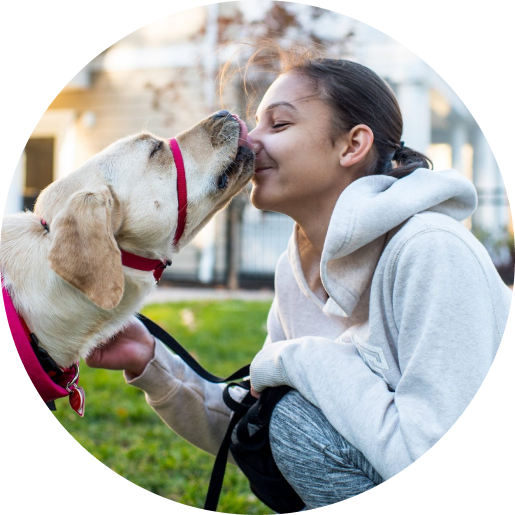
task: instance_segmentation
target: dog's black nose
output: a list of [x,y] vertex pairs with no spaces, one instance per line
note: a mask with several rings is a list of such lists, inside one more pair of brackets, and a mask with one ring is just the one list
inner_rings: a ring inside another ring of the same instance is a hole
[[213,118],[217,119],[220,118],[225,118],[229,116],[230,116],[230,112],[226,110],[220,110],[213,115]]

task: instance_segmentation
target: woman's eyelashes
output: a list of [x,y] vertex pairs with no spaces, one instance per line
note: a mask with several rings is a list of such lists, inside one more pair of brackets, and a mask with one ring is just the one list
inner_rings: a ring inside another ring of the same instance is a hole
[[278,122],[280,123],[275,123],[270,127],[273,129],[279,129],[284,127],[290,124],[287,122]]

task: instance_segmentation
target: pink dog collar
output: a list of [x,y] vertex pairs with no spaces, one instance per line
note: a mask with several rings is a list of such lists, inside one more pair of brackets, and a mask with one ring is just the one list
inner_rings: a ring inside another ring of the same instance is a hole
[[84,407],[85,397],[84,390],[78,386],[79,370],[78,364],[74,364],[71,368],[61,369],[61,373],[53,377],[43,369],[32,347],[30,333],[24,321],[17,313],[10,296],[2,281],[2,293],[8,321],[14,341],[22,362],[33,384],[43,400],[47,403],[59,398],[69,397],[70,405],[80,416],[84,416]]

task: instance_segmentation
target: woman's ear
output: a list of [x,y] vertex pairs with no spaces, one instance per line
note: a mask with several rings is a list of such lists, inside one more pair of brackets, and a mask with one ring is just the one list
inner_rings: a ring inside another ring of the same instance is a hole
[[362,161],[369,153],[373,145],[374,139],[374,134],[368,125],[360,124],[352,128],[344,137],[340,146],[340,165],[345,168],[348,168]]

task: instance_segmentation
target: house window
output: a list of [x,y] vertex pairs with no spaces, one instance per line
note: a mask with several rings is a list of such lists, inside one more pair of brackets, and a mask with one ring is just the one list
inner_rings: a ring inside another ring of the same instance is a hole
[[25,180],[23,196],[23,209],[33,210],[34,204],[40,192],[53,181],[54,157],[54,138],[30,138],[25,148]]

